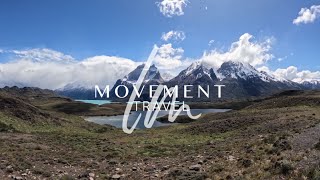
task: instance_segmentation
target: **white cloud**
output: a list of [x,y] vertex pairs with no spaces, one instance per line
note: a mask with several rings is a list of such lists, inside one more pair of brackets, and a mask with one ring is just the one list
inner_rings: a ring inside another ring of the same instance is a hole
[[308,70],[305,70],[299,71],[297,67],[293,66],[291,66],[285,69],[278,69],[273,72],[273,74],[277,77],[286,78],[284,79],[290,80],[296,82],[300,82],[314,80],[320,80],[320,72],[318,71],[312,72]]
[[278,79],[282,80],[284,79],[299,83],[306,81],[316,80],[320,80],[320,71],[316,71],[312,72],[313,71],[305,70],[299,71],[297,67],[293,66],[290,66],[286,68],[280,68],[273,71],[268,68],[269,67],[263,66],[257,69],[260,71],[264,71]]
[[164,16],[169,17],[185,15],[184,14],[183,8],[186,7],[189,2],[186,0],[162,0],[161,2],[157,2],[158,7],[160,8],[160,11]]
[[214,40],[210,40],[208,44],[208,46],[212,46],[212,44],[216,41]]
[[271,47],[273,40],[273,38],[268,38],[265,40],[261,42],[253,42],[252,40],[253,36],[247,33],[246,33],[241,36],[237,42],[232,43],[232,44],[228,51],[224,52],[219,51],[215,49],[209,52],[205,52],[201,59],[203,63],[204,63],[211,66],[211,67],[218,68],[225,62],[230,61],[234,61],[248,63],[252,65],[253,66],[257,66],[262,65],[267,61],[273,58],[274,56],[270,53]]
[[[81,60],[75,60],[72,56],[66,55],[60,52],[49,49],[31,49],[29,50],[11,50],[4,53],[12,53],[16,57],[13,61],[2,63],[0,63],[0,86],[13,85],[36,87],[52,89],[59,89],[67,86],[92,87],[96,84],[103,86],[107,84],[111,86],[115,83],[117,79],[122,78],[143,62],[136,62],[132,60],[124,58],[112,56],[97,56],[91,57]],[[169,72],[174,75],[175,75],[191,63],[191,61],[182,59],[184,51],[182,48],[175,48],[170,44],[165,44],[160,47],[154,61],[154,62],[161,71],[162,72]]]
[[42,62],[49,61],[53,61],[62,62],[66,63],[74,61],[74,59],[72,56],[63,54],[63,53],[49,49],[43,48],[45,49],[40,49],[36,48],[38,49],[22,50],[16,50],[10,51],[20,58],[21,59],[29,60],[31,59],[34,61]]
[[154,63],[161,69],[174,69],[182,65],[182,58],[184,51],[182,48],[174,48],[173,49],[172,44],[168,43],[170,44],[165,44],[160,47],[159,48],[158,52],[154,60]]
[[80,76],[80,78],[78,79],[81,84],[84,84],[88,86],[92,85],[92,82],[95,82],[97,84],[104,85],[108,84],[111,86],[114,84],[117,79],[122,78],[134,69],[135,69],[138,64],[142,64],[139,62],[135,62],[129,59],[119,57],[111,56],[95,56],[84,60],[82,62],[78,63],[77,64],[74,73],[75,76]]
[[[96,56],[85,59],[81,61],[70,61],[64,64],[64,60],[73,60],[72,56],[68,56],[61,53],[51,53],[57,51],[38,49],[35,54],[34,50],[20,52],[18,51],[14,51],[18,54],[19,58],[12,62],[4,63],[0,64],[0,86],[9,85],[15,85],[30,86],[53,89],[62,88],[70,83],[75,86],[79,86],[92,87],[96,84],[103,86],[108,84],[112,86],[118,78],[121,78],[134,69],[139,63],[128,59],[110,56]],[[48,59],[50,61],[42,61]]]
[[[112,86],[116,80],[126,75],[143,62],[136,62],[132,60],[124,58],[112,56],[96,56],[81,60],[75,60],[72,56],[63,54],[63,53],[49,49],[31,49],[22,51],[18,50],[3,51],[3,53],[12,53],[17,57],[12,61],[4,63],[0,63],[0,86],[9,85],[31,86],[43,88],[54,89],[62,88],[67,85],[92,87],[96,84],[103,86],[108,84]],[[175,75],[195,61],[200,60],[204,63],[209,65],[214,68],[219,68],[223,62],[230,61],[235,61],[249,63],[261,70],[273,75],[279,79],[286,79],[298,82],[315,79],[320,80],[320,71],[312,72],[307,70],[299,71],[297,67],[291,66],[284,69],[271,70],[265,65],[267,61],[273,58],[271,52],[272,38],[268,38],[262,41],[253,41],[253,36],[245,32],[236,42],[231,44],[230,48],[226,51],[213,50],[209,52],[205,52],[200,59],[193,59],[183,58],[184,50],[180,47],[175,47],[170,43],[160,46],[154,62],[162,73],[168,73]]]
[[272,74],[272,71],[266,66],[262,66],[257,68],[258,71],[262,71],[268,73],[268,74]]
[[183,41],[186,37],[184,32],[182,31],[170,31],[166,33],[163,33],[162,37],[160,38],[164,41],[170,41],[168,40],[172,39],[176,41]]
[[300,13],[299,11],[299,16],[295,19],[293,20],[293,24],[299,25],[299,24],[303,23],[305,24],[314,22],[319,16],[320,18],[320,5],[314,5],[309,8],[311,9],[305,8],[301,8]]

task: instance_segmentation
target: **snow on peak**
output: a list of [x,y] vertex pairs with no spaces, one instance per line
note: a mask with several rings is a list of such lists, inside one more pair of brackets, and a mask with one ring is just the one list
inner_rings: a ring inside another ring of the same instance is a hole
[[320,79],[308,79],[304,80],[298,83],[303,84],[307,84],[320,85]]
[[164,80],[165,81],[169,81],[175,77],[171,74],[167,72],[163,73],[162,72],[162,77]]
[[179,75],[179,76],[186,77],[190,75],[193,75],[198,79],[204,76],[208,76],[211,80],[211,68],[210,68],[206,66],[200,61],[195,61],[197,62],[192,63],[188,68],[182,71]]
[[279,81],[274,77],[265,72],[261,72],[256,69],[248,63],[244,63],[238,62],[229,61],[224,63],[223,63],[218,71],[218,73],[222,74],[225,78],[231,78],[236,79],[240,78],[243,79],[258,78],[266,82],[275,81]]
[[[141,64],[143,65],[139,65],[136,69],[131,72],[126,76],[121,80],[132,84],[136,83],[145,65],[146,64]],[[159,71],[155,65],[152,65],[147,72],[147,73],[144,79],[144,82],[149,82],[151,80],[156,80],[163,81],[162,77],[161,76]]]
[[201,61],[198,61],[194,62],[185,70],[184,75],[187,76],[193,72],[193,71],[197,69],[202,65]]

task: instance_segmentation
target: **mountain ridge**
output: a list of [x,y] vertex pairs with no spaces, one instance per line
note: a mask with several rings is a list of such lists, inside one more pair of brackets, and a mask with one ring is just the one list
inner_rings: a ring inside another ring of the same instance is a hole
[[[227,86],[224,89],[224,95],[223,99],[241,99],[262,96],[267,96],[271,94],[286,90],[316,89],[320,89],[320,83],[306,81],[302,83],[298,83],[288,80],[278,78],[266,72],[258,70],[248,63],[244,63],[232,61],[228,61],[223,63],[220,68],[213,68],[206,64],[200,61],[198,61],[193,63],[174,77],[169,80],[164,80],[158,68],[154,65],[150,66],[142,85],[157,85],[161,84],[169,86],[168,87],[188,85],[209,85],[214,95],[218,92],[215,89],[214,85],[218,84]],[[144,64],[142,64],[122,78],[117,80],[110,92],[110,99],[116,101],[125,101],[129,98],[120,99],[115,96],[115,87],[122,85],[128,86],[129,94],[133,89],[133,84],[135,84],[139,77],[144,66]],[[94,89],[78,88],[68,89],[58,91],[58,94],[77,99],[94,99]],[[149,89],[143,90],[143,100],[149,100],[147,93]],[[193,99],[190,101],[202,101],[206,99]],[[210,98],[205,101],[212,101],[216,99]],[[118,94],[124,95],[124,90]]]

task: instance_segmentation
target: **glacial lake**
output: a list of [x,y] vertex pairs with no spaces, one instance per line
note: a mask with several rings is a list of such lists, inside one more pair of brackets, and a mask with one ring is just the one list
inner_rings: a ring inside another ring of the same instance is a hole
[[[118,128],[122,128],[123,115],[118,115],[116,116],[101,116],[85,117],[85,120],[99,124],[103,125],[106,124],[111,125]],[[147,112],[145,111],[132,111],[130,115],[128,121],[128,126],[130,127],[133,125],[140,113],[142,114],[139,122],[137,125],[136,129],[145,129],[144,122],[144,118]],[[202,115],[210,113],[226,112],[231,110],[229,109],[191,109],[191,114],[193,115],[197,115],[201,113]],[[172,125],[175,123],[163,123],[156,121],[155,121],[152,127],[158,127]],[[158,118],[161,117],[168,115],[168,111],[160,111],[157,116]],[[183,111],[182,111],[180,115],[187,115],[187,112]]]
[[99,105],[108,104],[112,103],[112,101],[108,100],[76,100],[74,101],[78,101],[91,104]]

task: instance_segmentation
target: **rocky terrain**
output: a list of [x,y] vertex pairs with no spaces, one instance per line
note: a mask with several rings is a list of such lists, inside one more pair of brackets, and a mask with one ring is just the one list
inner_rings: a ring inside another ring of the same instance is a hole
[[[219,106],[238,107],[232,111],[224,113],[207,114],[197,121],[146,130],[138,130],[130,135],[123,133],[121,129],[93,124],[85,121],[79,116],[73,101],[69,99],[56,96],[49,91],[45,92],[38,89],[20,89],[10,90],[0,89],[0,179],[200,179],[320,179],[320,91],[288,91],[265,98],[243,103],[237,102],[233,105],[231,101],[223,103]],[[206,106],[217,106],[208,103]],[[72,104],[72,108],[65,105]]]

